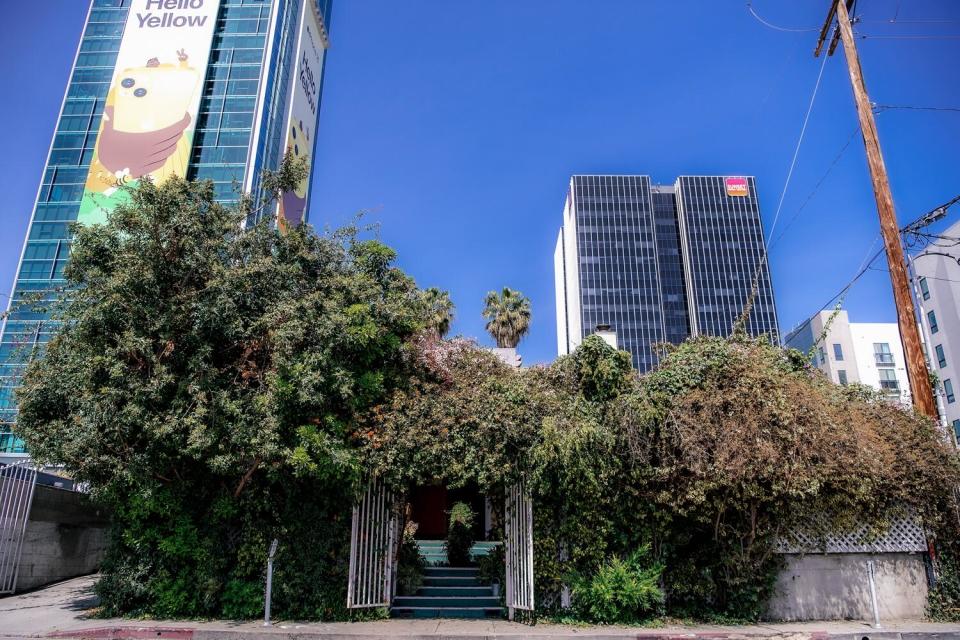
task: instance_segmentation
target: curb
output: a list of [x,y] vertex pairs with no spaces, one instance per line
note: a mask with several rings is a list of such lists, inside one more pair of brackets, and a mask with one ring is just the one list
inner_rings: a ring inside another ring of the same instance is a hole
[[169,627],[120,627],[105,627],[60,631],[49,634],[45,637],[52,638],[95,640],[194,640],[195,628]]
[[380,633],[328,631],[274,628],[254,629],[219,629],[159,627],[116,626],[60,631],[45,637],[67,640],[382,640],[386,638],[398,638],[404,640],[711,640],[960,640],[960,632],[876,631],[869,630],[861,633],[831,633],[823,631],[786,631],[772,630],[768,633],[756,632],[716,632],[640,631],[636,633],[606,633],[589,630],[572,630],[566,633],[536,633],[536,628],[531,628],[532,633],[520,633],[513,631],[502,633],[423,633],[395,634],[386,630]]

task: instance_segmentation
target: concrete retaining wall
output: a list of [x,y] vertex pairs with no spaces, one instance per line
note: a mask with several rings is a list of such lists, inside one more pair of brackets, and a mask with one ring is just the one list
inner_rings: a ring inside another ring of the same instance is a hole
[[22,549],[17,591],[22,591],[70,578],[95,572],[99,568],[107,543],[108,523],[105,512],[91,503],[85,494],[37,484],[35,491]]
[[874,560],[878,606],[881,620],[906,619],[918,619],[924,616],[928,588],[924,557],[920,554],[886,553],[872,554],[786,555],[787,566],[777,579],[777,592],[770,602],[768,613],[769,619],[782,621],[854,619],[872,621],[873,615],[867,569],[867,560]]

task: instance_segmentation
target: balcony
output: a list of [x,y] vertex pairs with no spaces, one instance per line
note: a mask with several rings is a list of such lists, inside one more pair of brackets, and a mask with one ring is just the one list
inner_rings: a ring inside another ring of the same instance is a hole
[[899,382],[896,380],[881,380],[880,383],[881,389],[886,393],[899,393],[900,391]]
[[894,358],[892,353],[875,353],[875,359],[877,366],[895,366]]

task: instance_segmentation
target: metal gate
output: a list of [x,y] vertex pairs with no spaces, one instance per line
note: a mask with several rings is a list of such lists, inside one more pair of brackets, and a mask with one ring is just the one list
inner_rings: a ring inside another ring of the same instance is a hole
[[0,594],[15,592],[18,577],[21,552],[34,492],[36,477],[36,469],[32,467],[28,460],[0,467]]
[[507,490],[505,510],[506,592],[506,601],[508,608],[508,619],[513,620],[516,609],[532,611],[534,607],[533,552],[533,531],[532,500],[525,489],[525,483],[521,481]]
[[390,607],[393,593],[395,566],[395,550],[398,538],[398,521],[393,494],[380,479],[370,482],[362,499],[353,509],[347,602],[348,608],[380,607]]

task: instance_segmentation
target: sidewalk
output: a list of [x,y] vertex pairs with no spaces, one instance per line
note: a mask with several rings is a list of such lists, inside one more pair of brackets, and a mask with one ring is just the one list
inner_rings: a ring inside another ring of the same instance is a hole
[[39,591],[0,599],[0,640],[43,637],[101,640],[123,639],[194,640],[377,640],[383,638],[399,638],[403,640],[518,640],[525,637],[540,640],[623,640],[627,638],[646,640],[732,640],[740,639],[821,640],[960,640],[960,624],[944,624],[915,621],[891,622],[878,631],[861,622],[823,622],[736,626],[731,627],[706,625],[661,628],[581,627],[542,624],[529,626],[498,620],[389,620],[359,623],[278,623],[265,629],[260,622],[179,622],[88,619],[87,612],[97,604],[92,591],[94,577],[85,577],[58,584]]

